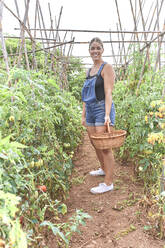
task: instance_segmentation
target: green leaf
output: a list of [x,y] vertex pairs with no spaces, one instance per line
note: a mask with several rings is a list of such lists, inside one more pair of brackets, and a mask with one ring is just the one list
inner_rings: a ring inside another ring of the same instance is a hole
[[66,204],[62,203],[64,204],[61,204],[58,208],[58,212],[62,213],[64,216],[67,212],[67,208]]
[[52,223],[48,221],[45,221],[41,223],[40,226],[49,226],[49,229],[50,227],[54,235],[58,235],[57,234],[61,237],[59,238],[62,238],[66,244],[69,244],[69,240],[67,239],[66,238],[63,233],[62,233],[58,227],[57,227]]
[[27,146],[17,142],[12,142],[11,145],[13,148],[20,148],[21,149],[29,147]]
[[0,153],[0,158],[4,159],[8,159],[8,156],[7,156],[2,153]]
[[37,219],[33,219],[31,220],[33,224],[37,224],[38,222],[38,220]]
[[147,231],[153,228],[151,227],[153,226],[144,226],[144,230]]
[[22,92],[17,92],[16,96],[17,95],[24,103],[27,103],[27,101]]

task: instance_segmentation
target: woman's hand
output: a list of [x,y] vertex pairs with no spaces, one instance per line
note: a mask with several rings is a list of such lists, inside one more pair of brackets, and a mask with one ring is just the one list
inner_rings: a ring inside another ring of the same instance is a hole
[[104,120],[105,119],[104,125],[109,125],[111,123],[110,118],[109,116],[105,116]]
[[81,124],[84,126],[86,126],[86,118],[84,117],[82,117]]

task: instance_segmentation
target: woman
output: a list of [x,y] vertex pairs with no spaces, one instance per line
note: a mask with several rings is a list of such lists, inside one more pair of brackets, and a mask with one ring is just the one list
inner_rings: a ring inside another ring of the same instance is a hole
[[[93,61],[93,65],[91,69],[87,73],[87,77],[82,90],[83,111],[82,114],[82,125],[86,126],[89,137],[92,144],[93,145],[92,141],[90,137],[93,133],[101,133],[106,131],[106,126],[110,124],[110,129],[113,130],[114,123],[115,119],[115,112],[114,105],[112,101],[112,94],[115,78],[115,74],[113,69],[111,65],[104,62],[102,56],[104,49],[102,41],[98,37],[91,39],[89,46],[89,52],[91,57]],[[95,187],[90,190],[92,194],[102,193],[113,190],[113,181],[114,159],[113,154],[111,149],[103,150],[95,149],[101,168],[95,171],[91,171],[90,175],[94,176],[98,176],[105,175],[104,182]]]

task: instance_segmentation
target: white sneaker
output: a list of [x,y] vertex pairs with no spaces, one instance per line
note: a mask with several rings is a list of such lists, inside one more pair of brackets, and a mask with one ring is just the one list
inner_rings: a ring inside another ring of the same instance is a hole
[[108,186],[104,183],[100,183],[99,186],[91,188],[90,192],[94,194],[105,193],[105,192],[113,190],[113,183],[109,186]]
[[97,170],[95,170],[88,173],[92,176],[104,176],[105,174],[105,172],[100,168]]

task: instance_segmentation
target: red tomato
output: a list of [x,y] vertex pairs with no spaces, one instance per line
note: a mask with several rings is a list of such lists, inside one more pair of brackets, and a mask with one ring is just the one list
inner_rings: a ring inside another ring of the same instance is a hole
[[38,189],[42,191],[42,192],[46,192],[47,190],[46,186],[44,185],[40,186],[38,186]]
[[23,222],[23,218],[24,220],[23,216],[20,216],[19,221],[20,219],[20,224],[24,223]]

